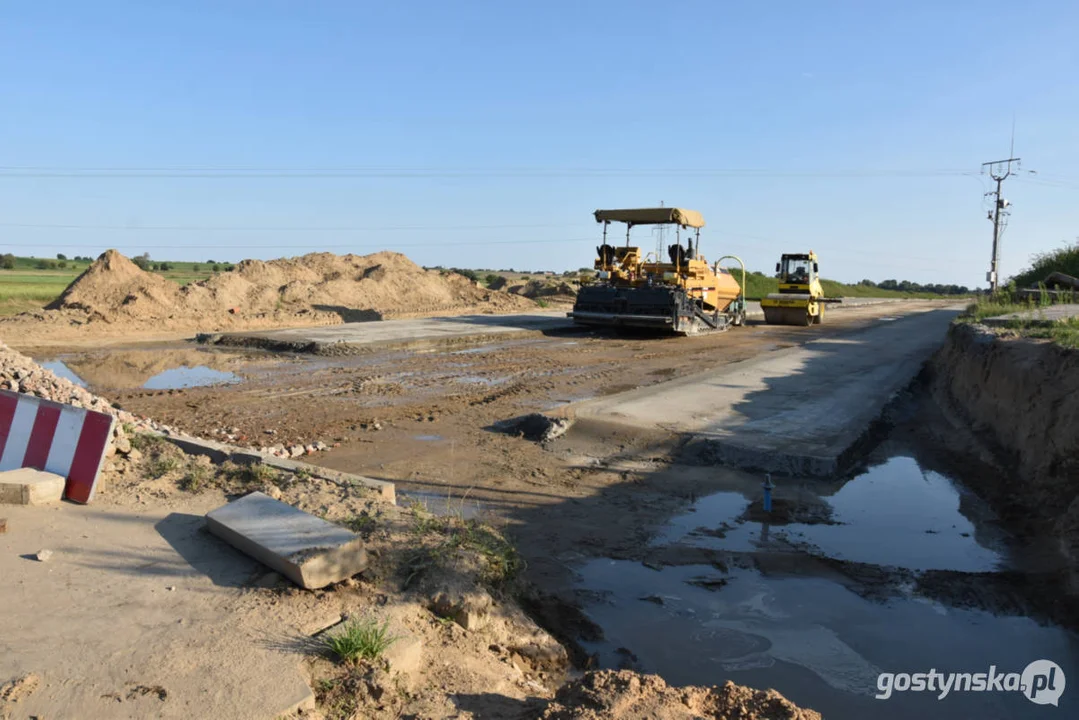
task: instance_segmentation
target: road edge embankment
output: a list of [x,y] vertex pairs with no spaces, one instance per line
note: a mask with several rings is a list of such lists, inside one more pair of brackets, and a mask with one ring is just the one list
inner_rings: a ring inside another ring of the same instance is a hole
[[1019,531],[1046,533],[1054,540],[1072,568],[1073,577],[1079,579],[1079,350],[1065,348],[1047,341],[1000,337],[983,325],[956,322],[950,328],[945,343],[929,363],[934,399],[992,450],[1007,472],[999,478],[970,478],[970,484],[997,506],[999,513]]

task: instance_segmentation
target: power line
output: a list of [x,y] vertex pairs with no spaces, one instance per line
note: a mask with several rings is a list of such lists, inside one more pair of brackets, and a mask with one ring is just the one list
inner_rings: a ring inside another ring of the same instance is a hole
[[977,173],[966,169],[866,169],[802,170],[755,168],[376,168],[258,168],[224,167],[79,167],[0,166],[0,178],[76,178],[115,179],[136,178],[199,179],[218,178],[283,179],[386,178],[510,177],[670,176],[722,176],[773,178],[780,177],[938,177],[973,175]]
[[523,224],[432,226],[239,226],[197,226],[175,225],[101,225],[77,223],[0,223],[0,227],[27,229],[100,230],[117,231],[175,231],[198,232],[208,231],[267,232],[281,231],[286,232],[381,232],[414,231],[488,230],[527,229],[544,229],[578,227],[581,223],[569,224]]

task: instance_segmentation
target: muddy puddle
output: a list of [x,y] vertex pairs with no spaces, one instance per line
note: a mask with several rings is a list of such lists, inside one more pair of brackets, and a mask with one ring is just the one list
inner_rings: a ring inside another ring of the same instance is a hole
[[490,508],[484,503],[478,500],[465,497],[454,497],[431,492],[397,489],[398,505],[405,507],[417,507],[428,513],[439,516],[454,516],[467,520],[480,518],[489,512]]
[[[262,356],[248,352],[226,352],[185,347],[155,347],[142,349],[120,349],[96,352],[62,354],[49,358],[37,358],[42,365],[56,374],[82,386],[94,389],[122,389],[171,390],[240,383],[245,379],[241,371],[255,370]],[[273,364],[279,365],[280,361],[273,359]]]
[[[1019,555],[983,505],[952,478],[923,468],[915,457],[896,454],[846,482],[802,483],[778,481],[772,513],[764,513],[760,484],[743,477],[724,481],[730,485],[696,500],[657,531],[650,544],[663,563],[594,558],[575,568],[583,611],[603,630],[604,640],[585,644],[603,667],[627,667],[661,674],[671,684],[720,684],[725,681],[777,689],[794,702],[821,711],[825,717],[928,718],[1014,718],[1075,716],[1079,702],[1065,692],[1058,707],[1034,705],[1019,692],[955,692],[940,700],[930,692],[895,692],[889,699],[876,699],[880,673],[985,673],[994,664],[1000,673],[1021,672],[1034,660],[1051,659],[1066,672],[1079,669],[1079,635],[1020,615],[994,615],[957,596],[938,601],[918,593],[915,582],[923,570],[971,578],[1017,568]],[[716,552],[712,563],[702,560],[701,548]],[[845,575],[846,565],[859,569]]]

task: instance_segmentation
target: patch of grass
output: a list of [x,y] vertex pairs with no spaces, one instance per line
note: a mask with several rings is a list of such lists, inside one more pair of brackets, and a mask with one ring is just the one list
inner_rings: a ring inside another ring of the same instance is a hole
[[372,532],[377,525],[376,519],[368,514],[361,514],[348,519],[344,524],[354,532],[367,535]]
[[546,308],[549,307],[549,302],[541,298],[537,298],[535,301],[538,306],[542,308]]
[[129,437],[132,447],[145,453],[150,452],[159,452],[169,443],[163,437],[148,433],[132,433]]
[[388,621],[380,625],[372,619],[348,620],[340,631],[327,635],[324,641],[327,649],[342,662],[353,664],[363,661],[372,661],[378,659],[381,654],[398,639],[390,634]]
[[1055,323],[1049,327],[1030,327],[1023,332],[1024,336],[1051,340],[1060,346],[1072,349],[1079,349],[1079,318],[1074,317]]
[[211,477],[211,473],[209,468],[203,465],[191,464],[188,468],[184,476],[179,483],[179,488],[184,491],[194,493],[201,492],[207,485]]
[[276,484],[280,477],[279,471],[263,463],[250,463],[252,464],[239,465],[231,464],[226,467],[225,471],[230,480],[245,485],[251,485]]
[[445,562],[461,550],[472,551],[481,556],[484,562],[480,580],[492,588],[501,588],[517,577],[524,568],[524,562],[514,546],[495,529],[472,519],[464,519],[459,515],[435,516],[424,512],[413,505],[414,522],[413,531],[423,539],[434,542],[416,550],[410,562],[413,571],[405,585],[425,566]]
[[1013,319],[1008,322],[1007,329],[1026,337],[1051,340],[1062,347],[1079,349],[1079,318],[1073,317],[1046,325],[1038,310],[1050,306],[1049,297],[1036,301],[1032,298],[1019,298],[1015,293],[1014,282],[1007,289],[992,296],[986,296],[969,305],[959,319],[960,322],[979,322],[985,319],[1021,312],[1029,312],[1031,317]]
[[175,456],[159,455],[152,458],[147,465],[147,472],[153,478],[160,478],[176,470],[180,467],[180,462]]

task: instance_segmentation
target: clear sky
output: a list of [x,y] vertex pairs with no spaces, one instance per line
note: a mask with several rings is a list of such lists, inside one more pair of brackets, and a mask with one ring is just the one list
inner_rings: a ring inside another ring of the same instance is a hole
[[[894,278],[984,286],[992,239],[979,164],[1007,156],[1013,116],[1024,173],[1004,184],[1014,211],[1003,240],[1002,272],[1011,275],[1035,253],[1057,247],[1079,235],[1079,4],[1073,0],[1012,2],[989,0],[690,2],[579,0],[575,2],[188,0],[181,2],[46,1],[0,4],[0,213],[0,253],[94,255],[109,247],[171,260],[267,258],[319,250],[363,253],[385,248],[401,250],[423,265],[561,270],[591,265],[600,230],[590,215],[596,208],[675,205],[701,210],[706,219],[704,254],[740,254],[752,269],[769,270],[781,252],[818,251],[824,275],[848,281]],[[255,170],[257,177],[207,177],[208,171]],[[154,168],[157,176],[123,177],[127,168]],[[655,247],[649,229],[641,228],[639,245]],[[177,169],[193,169],[195,177],[175,177]]]

